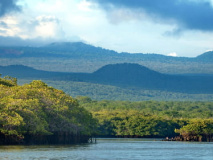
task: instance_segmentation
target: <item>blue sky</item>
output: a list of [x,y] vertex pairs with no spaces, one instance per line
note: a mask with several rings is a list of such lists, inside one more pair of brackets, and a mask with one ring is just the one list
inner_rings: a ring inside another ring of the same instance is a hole
[[92,45],[114,50],[119,52],[142,53],[154,53],[166,55],[190,57],[194,57],[207,51],[213,50],[213,4],[211,0],[35,0],[0,0],[0,45],[42,45],[53,42],[62,41],[81,41]]

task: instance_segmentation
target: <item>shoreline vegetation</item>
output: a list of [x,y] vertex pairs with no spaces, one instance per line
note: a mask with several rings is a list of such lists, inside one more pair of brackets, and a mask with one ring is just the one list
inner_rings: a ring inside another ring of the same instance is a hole
[[64,144],[87,143],[91,141],[92,137],[110,137],[155,138],[175,137],[173,138],[167,138],[164,140],[189,141],[213,141],[213,102],[204,102],[156,101],[143,101],[139,102],[121,101],[111,101],[107,100],[99,101],[92,100],[91,98],[79,96],[75,99],[61,91],[48,86],[44,82],[36,80],[21,86],[17,85],[17,78],[8,77],[0,78],[0,145],[25,144]]
[[90,112],[79,106],[77,101],[62,91],[53,88],[48,86],[41,81],[32,81],[31,83],[20,86],[17,85],[17,79],[10,77],[0,78],[0,145],[27,144],[27,145],[34,144],[65,144],[84,143],[88,142],[89,138],[94,134],[96,126],[96,120],[92,116]]
[[108,137],[112,136],[122,138],[120,137],[131,138],[163,138],[169,140],[184,141],[213,141],[213,102],[201,102],[179,101],[143,101],[139,102],[121,101],[113,101],[107,100],[97,101],[93,100],[88,97],[83,97],[79,96],[81,97],[76,97],[80,105],[92,113],[94,118],[98,119],[98,135],[101,136]]

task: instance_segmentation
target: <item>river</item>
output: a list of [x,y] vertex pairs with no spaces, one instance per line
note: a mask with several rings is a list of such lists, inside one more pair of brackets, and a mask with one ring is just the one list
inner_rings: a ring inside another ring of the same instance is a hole
[[69,145],[61,146],[63,145],[39,146],[0,146],[0,160],[100,160],[111,160],[115,159],[122,160],[120,159],[133,160],[213,160],[213,143],[205,142],[206,143],[198,142],[173,142],[163,141],[156,139],[97,139],[97,143],[76,145]]

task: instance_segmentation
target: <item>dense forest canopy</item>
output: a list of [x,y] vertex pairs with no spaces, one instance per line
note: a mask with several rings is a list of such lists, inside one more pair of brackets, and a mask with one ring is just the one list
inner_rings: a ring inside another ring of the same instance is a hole
[[171,137],[180,136],[182,140],[207,141],[213,141],[213,102],[198,102],[164,101],[143,101],[139,102],[121,101],[107,101],[109,100],[95,101],[87,97],[83,97],[79,96],[77,98],[81,106],[92,112],[93,116],[99,120],[98,127],[99,135],[106,136],[131,137]]
[[50,144],[61,143],[86,142],[89,136],[120,137],[175,137],[179,136],[179,140],[209,141],[213,141],[213,102],[168,101],[141,101],[137,102],[129,101],[113,101],[105,100],[99,101],[93,100],[89,97],[79,96],[75,99],[66,94],[62,91],[49,86],[45,83],[36,79],[30,83],[21,86],[17,85],[17,78],[8,77],[0,78],[0,144],[32,144],[39,143]]
[[15,79],[8,77],[4,78],[0,78],[0,135],[1,143],[11,144],[15,143],[26,142],[26,137],[30,136],[35,138],[47,135],[63,135],[76,136],[81,137],[81,135],[91,136],[95,130],[96,121],[89,112],[82,107],[79,106],[77,101],[62,91],[53,88],[48,86],[42,81],[34,81],[29,84],[26,84],[22,86],[18,86]]

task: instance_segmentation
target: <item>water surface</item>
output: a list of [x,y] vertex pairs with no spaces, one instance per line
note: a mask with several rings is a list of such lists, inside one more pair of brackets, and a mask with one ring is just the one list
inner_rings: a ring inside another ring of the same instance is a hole
[[60,145],[52,146],[0,146],[0,160],[88,160],[99,160],[97,159],[106,160],[118,159],[149,160],[213,160],[213,143],[189,142],[167,142],[155,139],[97,139],[97,143],[92,144],[72,145],[58,146]]

